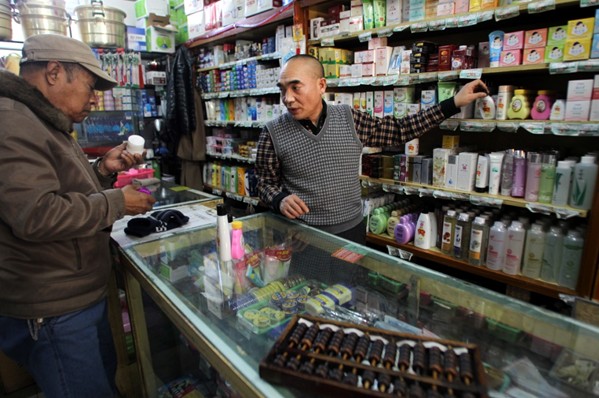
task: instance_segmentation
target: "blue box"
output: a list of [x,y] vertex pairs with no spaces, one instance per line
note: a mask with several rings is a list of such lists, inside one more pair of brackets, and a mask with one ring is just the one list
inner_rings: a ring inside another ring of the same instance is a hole
[[591,50],[590,58],[599,58],[599,34],[594,34],[593,36]]
[[144,28],[140,28],[129,26],[127,26],[127,49],[135,51],[147,51],[146,38],[146,33]]
[[594,32],[595,36],[597,34],[599,34],[599,8],[597,8],[596,11],[595,15]]

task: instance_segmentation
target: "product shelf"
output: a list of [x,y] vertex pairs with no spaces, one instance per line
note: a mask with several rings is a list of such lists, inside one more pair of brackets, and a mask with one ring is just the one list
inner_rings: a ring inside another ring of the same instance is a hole
[[226,197],[237,201],[249,204],[255,206],[259,206],[259,198],[241,195],[240,194],[224,190],[223,189],[214,187],[208,184],[204,183],[205,188],[210,190],[213,194]]
[[529,291],[541,294],[545,296],[557,298],[561,294],[574,295],[578,295],[576,291],[554,284],[535,279],[528,278],[520,275],[510,275],[503,272],[489,269],[483,266],[475,266],[442,253],[436,248],[428,250],[422,249],[417,247],[412,244],[400,244],[386,234],[382,235],[373,234],[369,232],[366,238],[367,242],[381,246],[390,245],[409,252],[419,258],[440,263],[452,268],[472,274],[494,280],[502,283]]
[[587,217],[589,211],[574,208],[567,206],[556,206],[549,204],[534,202],[530,202],[520,198],[498,195],[492,195],[487,193],[467,192],[424,184],[409,182],[402,182],[389,179],[377,179],[364,176],[359,176],[363,182],[383,185],[386,190],[399,193],[410,194],[417,194],[421,196],[431,196],[436,198],[445,199],[466,200],[476,205],[483,205],[499,207],[503,205],[525,208],[534,213],[550,214],[555,213],[558,218],[582,217],[583,218]]
[[253,164],[255,164],[255,159],[251,158],[249,158],[234,154],[230,155],[226,155],[213,153],[206,153],[207,156],[214,158],[216,158],[227,161],[236,161],[244,163]]
[[243,59],[237,61],[233,61],[210,67],[195,69],[198,73],[202,72],[206,72],[212,70],[217,70],[230,69],[238,65],[243,65],[247,64],[251,62],[264,61],[273,60],[277,60],[281,58],[281,54],[277,52],[272,53],[264,54],[263,55],[251,57]]
[[224,91],[204,93],[201,94],[202,99],[229,98],[243,97],[250,96],[259,96],[269,94],[280,94],[280,89],[276,86],[274,87],[249,89],[228,91]]
[[333,46],[335,42],[352,40],[357,39],[361,41],[367,41],[372,37],[388,37],[395,33],[406,31],[409,33],[420,33],[430,31],[439,31],[448,28],[460,28],[475,25],[482,22],[494,20],[497,21],[517,16],[524,12],[532,14],[561,7],[579,5],[580,0],[551,0],[547,1],[536,1],[494,8],[492,9],[440,17],[428,18],[418,21],[403,22],[382,27],[350,33],[345,33],[338,35],[308,40],[308,45]]
[[205,120],[203,125],[210,127],[225,127],[230,126],[237,127],[256,128],[260,128],[264,127],[267,121],[238,121],[232,120],[228,121],[214,120]]

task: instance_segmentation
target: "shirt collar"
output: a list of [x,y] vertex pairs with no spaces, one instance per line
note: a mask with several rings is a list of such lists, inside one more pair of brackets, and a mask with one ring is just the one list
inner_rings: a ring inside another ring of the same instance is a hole
[[322,100],[323,107],[316,126],[314,125],[310,119],[307,119],[299,120],[299,123],[305,128],[310,131],[315,135],[319,133],[323,126],[326,119],[327,113],[327,106],[326,101]]

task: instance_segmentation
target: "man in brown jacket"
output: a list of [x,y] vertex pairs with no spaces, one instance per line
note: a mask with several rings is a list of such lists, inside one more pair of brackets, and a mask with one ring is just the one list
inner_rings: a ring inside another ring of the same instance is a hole
[[94,90],[108,90],[117,83],[102,71],[90,48],[80,41],[57,35],[36,35],[24,42],[20,77],[7,72],[0,72],[0,231],[0,350],[27,368],[47,397],[110,397],[116,394],[114,383],[116,364],[113,344],[106,314],[106,294],[111,265],[109,242],[111,225],[126,214],[141,214],[151,209],[155,199],[130,187],[111,189],[117,173],[143,161],[141,155],[127,153],[125,144],[117,146],[92,165],[70,133],[73,123],[83,121],[96,101]]

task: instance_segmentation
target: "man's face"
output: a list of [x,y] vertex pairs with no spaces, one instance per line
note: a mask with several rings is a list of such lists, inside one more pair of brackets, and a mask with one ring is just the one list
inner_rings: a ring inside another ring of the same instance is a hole
[[65,69],[64,65],[60,64],[60,68],[56,86],[53,88],[51,102],[75,123],[82,122],[89,114],[93,105],[95,105],[97,101],[94,89],[96,77],[92,74],[82,67],[74,67],[70,73]]
[[297,120],[309,119],[316,123],[322,109],[322,97],[326,88],[326,80],[323,78],[318,78],[315,71],[298,59],[290,61],[283,66],[279,76],[278,86],[281,91],[282,100],[292,117]]

